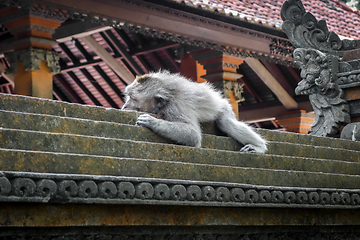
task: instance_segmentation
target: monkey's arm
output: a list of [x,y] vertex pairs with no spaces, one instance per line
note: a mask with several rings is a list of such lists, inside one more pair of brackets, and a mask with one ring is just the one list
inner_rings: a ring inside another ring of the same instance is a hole
[[192,124],[181,122],[172,122],[161,119],[158,119],[147,114],[144,114],[139,116],[136,124],[140,126],[146,127],[158,134],[164,137],[172,140],[178,143],[190,146],[201,147],[201,132],[200,127],[194,126]]

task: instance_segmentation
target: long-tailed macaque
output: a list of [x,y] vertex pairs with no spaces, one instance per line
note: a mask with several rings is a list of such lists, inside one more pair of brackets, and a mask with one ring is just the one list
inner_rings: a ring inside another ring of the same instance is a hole
[[196,83],[189,80],[179,74],[172,74],[167,71],[159,71],[139,76],[129,85],[125,88],[126,101],[121,110],[135,110],[154,114],[159,116],[163,119],[156,118],[148,114],[143,114],[138,117],[137,125],[145,127],[164,137],[172,140],[178,143],[190,146],[201,147],[201,142],[202,136],[200,123],[214,121],[222,131],[239,142],[246,145],[239,150],[245,152],[265,153],[267,150],[267,142],[249,126],[243,122],[237,120],[231,106],[225,98],[208,83]]

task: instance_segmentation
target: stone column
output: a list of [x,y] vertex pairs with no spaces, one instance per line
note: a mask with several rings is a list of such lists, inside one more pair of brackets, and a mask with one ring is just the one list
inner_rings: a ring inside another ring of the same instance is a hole
[[289,132],[293,132],[297,133],[308,134],[312,124],[314,121],[315,117],[315,113],[313,112],[307,112],[304,110],[295,110],[283,114],[277,117],[276,120],[279,125],[284,128]]
[[52,35],[64,19],[62,17],[50,19],[32,12],[32,10],[13,8],[6,8],[0,12],[0,20],[9,31],[13,34],[14,38],[12,45],[13,51],[4,54],[10,65],[10,69],[6,72],[14,74],[15,94],[25,95],[52,99],[53,93],[53,79],[52,74],[61,72],[57,65],[61,54],[52,50],[52,46],[58,43],[52,39]]
[[229,101],[233,108],[233,110],[237,117],[239,116],[238,102],[245,100],[242,96],[243,88],[243,83],[236,81],[243,76],[237,72],[239,65],[243,63],[243,60],[237,58],[232,56],[228,56],[221,52],[214,51],[210,50],[201,51],[190,53],[193,59],[202,65],[204,70],[205,70],[205,74],[200,77],[204,79],[213,84],[219,90],[224,93],[224,97],[229,99]]

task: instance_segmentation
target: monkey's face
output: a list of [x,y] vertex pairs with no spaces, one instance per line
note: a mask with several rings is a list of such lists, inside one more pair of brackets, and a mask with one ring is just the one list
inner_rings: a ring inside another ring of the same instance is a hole
[[125,102],[122,108],[122,110],[133,110],[151,113],[154,113],[154,109],[156,108],[156,102],[154,98],[155,97],[150,96],[147,93],[145,87],[140,84],[136,82],[133,82],[132,84],[127,87],[126,88],[124,92],[125,96]]
[[127,97],[126,95],[126,100],[122,108],[122,110],[133,110],[151,113],[153,113],[153,111],[155,107],[155,100],[153,99],[148,99],[141,97],[143,96],[132,95],[128,95]]

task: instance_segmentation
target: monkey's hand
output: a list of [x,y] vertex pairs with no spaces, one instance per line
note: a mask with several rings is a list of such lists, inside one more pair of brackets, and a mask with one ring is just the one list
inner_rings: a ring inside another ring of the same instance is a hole
[[148,114],[143,114],[139,116],[137,120],[136,125],[139,126],[146,127],[152,129],[153,127],[156,123],[158,119],[157,119],[154,117]]
[[201,130],[197,130],[196,126],[194,126],[188,123],[182,122],[174,122],[168,121],[161,119],[155,118],[148,114],[141,114],[138,118],[136,125],[149,128],[149,129],[163,137],[164,137],[178,143],[190,146],[201,147]]

